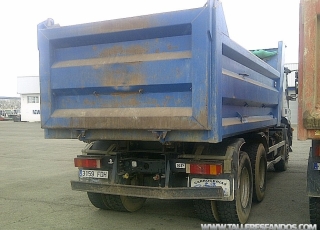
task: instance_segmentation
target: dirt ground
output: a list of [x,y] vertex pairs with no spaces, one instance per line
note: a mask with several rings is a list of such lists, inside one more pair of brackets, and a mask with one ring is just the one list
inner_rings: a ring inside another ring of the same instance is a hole
[[[0,171],[1,175],[0,192],[0,229],[146,229],[150,230],[167,229],[201,229],[200,224],[204,222],[196,218],[191,201],[148,200],[142,209],[134,213],[126,213],[98,210],[91,205],[85,193],[72,191],[70,185],[70,180],[77,178],[77,170],[73,164],[73,158],[80,153],[84,144],[77,140],[46,140],[39,123],[9,122],[2,121],[0,125]],[[272,171],[268,172],[266,197],[262,203],[253,205],[248,223],[289,224],[304,224],[309,223],[308,204],[308,199],[306,195],[306,174],[308,153],[311,142],[307,141],[302,142],[297,140],[295,132],[293,147],[293,151],[290,155],[289,166],[286,172],[278,173]]]

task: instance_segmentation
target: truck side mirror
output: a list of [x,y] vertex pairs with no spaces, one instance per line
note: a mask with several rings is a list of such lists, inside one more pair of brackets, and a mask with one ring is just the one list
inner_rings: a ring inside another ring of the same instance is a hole
[[295,74],[295,93],[298,94],[298,71],[296,71]]

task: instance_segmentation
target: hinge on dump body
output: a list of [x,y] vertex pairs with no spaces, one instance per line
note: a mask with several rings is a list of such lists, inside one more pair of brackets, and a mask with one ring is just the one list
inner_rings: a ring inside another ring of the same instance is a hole
[[[237,111],[237,115],[240,119],[242,124],[243,123],[247,123],[248,122],[247,117],[246,117],[242,115],[238,112]],[[246,105],[245,104],[245,106],[246,106]]]
[[168,131],[172,131],[170,130],[150,130],[156,137],[159,142],[163,144],[165,143],[165,138],[167,134]]
[[77,138],[79,138],[77,139],[84,142],[85,140],[85,134],[86,130],[77,130],[80,132]]

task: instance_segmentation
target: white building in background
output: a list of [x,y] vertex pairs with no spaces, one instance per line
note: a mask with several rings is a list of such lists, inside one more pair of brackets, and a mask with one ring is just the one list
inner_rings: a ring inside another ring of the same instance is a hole
[[17,93],[20,94],[21,100],[21,121],[27,121],[31,122],[40,121],[40,92],[39,77],[37,76],[20,76],[22,77],[17,77]]

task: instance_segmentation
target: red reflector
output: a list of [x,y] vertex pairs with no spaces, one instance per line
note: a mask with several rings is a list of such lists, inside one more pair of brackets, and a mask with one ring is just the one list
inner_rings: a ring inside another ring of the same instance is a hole
[[81,158],[74,158],[74,161],[75,167],[84,168],[100,168],[101,164],[100,159]]
[[223,173],[223,168],[221,164],[187,164],[186,167],[186,173],[197,174],[215,175],[218,175]]
[[190,167],[190,173],[195,174],[209,174],[210,172],[210,168],[208,166],[210,165],[200,164],[191,164]]

